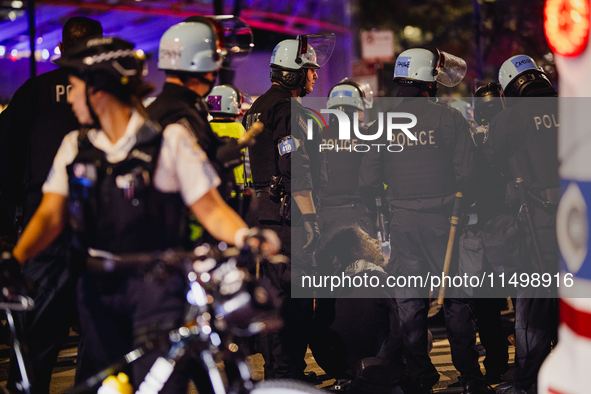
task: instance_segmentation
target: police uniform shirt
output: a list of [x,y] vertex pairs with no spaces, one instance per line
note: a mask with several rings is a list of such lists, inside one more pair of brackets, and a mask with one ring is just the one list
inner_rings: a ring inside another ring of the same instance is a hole
[[[290,91],[278,85],[272,85],[270,89],[255,101],[243,119],[244,126],[247,130],[255,121],[261,121],[264,125],[264,130],[257,138],[257,143],[250,148],[251,171],[255,187],[268,187],[273,175],[283,175],[285,188],[288,193],[306,190],[313,190],[313,172],[318,176],[319,166],[314,162],[317,157],[309,157],[306,147],[307,141],[303,108],[297,101],[293,100]],[[292,130],[292,104],[297,107],[293,109],[302,111],[295,123],[298,127]],[[280,151],[280,142],[287,137],[291,137],[290,147]],[[292,168],[292,159],[294,164]]]
[[[390,151],[384,148],[371,150],[364,155],[359,180],[361,188],[380,187],[384,181],[388,186],[387,193],[388,202],[393,206],[404,209],[423,211],[448,212],[453,204],[454,195],[458,190],[464,193],[473,191],[474,172],[473,157],[474,146],[470,136],[468,123],[459,111],[427,98],[406,98],[402,103],[388,112],[406,112],[417,116],[417,125],[409,130],[418,140],[413,141],[400,130],[393,130],[391,141],[387,141],[385,129],[379,142],[385,144],[398,144],[404,148],[401,152]],[[375,134],[379,123],[374,121],[367,134]]]
[[[363,157],[366,152],[358,152],[351,148],[364,141],[355,139],[349,140],[339,140],[338,137],[339,130],[336,122],[331,122],[322,137],[322,143],[338,147],[338,152],[335,148],[324,151],[326,162],[328,179],[326,184],[322,187],[319,195],[319,199],[322,206],[337,206],[354,202],[361,202],[361,197],[359,194],[359,173]],[[359,132],[364,135],[368,134],[367,130],[367,126],[359,124]]]
[[3,194],[20,190],[23,186],[26,191],[39,192],[42,185],[46,178],[56,153],[64,136],[71,131],[78,129],[79,125],[67,101],[67,96],[69,88],[68,71],[62,67],[30,79],[17,90],[8,106],[0,115],[0,186]]
[[210,128],[207,118],[208,113],[205,103],[201,97],[191,90],[183,86],[171,83],[165,83],[162,91],[151,104],[146,108],[150,119],[157,121],[164,128],[173,123],[180,123],[195,135],[200,146],[206,153],[209,159],[213,162],[215,158],[215,154],[217,150],[222,144],[219,138]]
[[[159,157],[154,176],[154,187],[161,192],[168,193],[180,192],[185,205],[190,206],[210,191],[219,185],[220,180],[204,152],[196,142],[194,136],[185,128],[178,124],[170,124],[163,132],[163,139]],[[43,187],[43,193],[55,193],[67,197],[69,193],[68,176],[66,167],[73,162],[78,153],[78,131],[74,131],[65,136],[54,160],[53,166]],[[92,145],[105,152],[107,161],[114,163],[121,162],[126,158],[136,142],[136,134],[144,122],[144,118],[136,111],[134,111],[127,126],[124,136],[113,145],[104,131],[92,129],[88,133],[88,138]]]
[[534,183],[540,183],[547,187],[558,187],[559,183],[558,170],[557,138],[558,116],[557,99],[548,97],[542,98],[527,97],[507,99],[510,106],[497,115],[491,122],[489,138],[484,146],[484,153],[490,164],[498,167],[506,173],[511,174],[508,164],[509,160],[519,151],[524,150],[524,168],[520,168],[524,176],[528,173],[537,175],[539,179]]

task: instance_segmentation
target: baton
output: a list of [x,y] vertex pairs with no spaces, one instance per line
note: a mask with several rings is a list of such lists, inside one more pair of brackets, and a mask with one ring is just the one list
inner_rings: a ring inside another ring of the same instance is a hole
[[237,140],[237,145],[241,148],[249,146],[254,142],[254,138],[263,131],[264,127],[263,123],[259,121],[252,123],[251,127]]
[[528,194],[526,187],[522,178],[518,176],[515,181],[517,188],[520,200],[521,208],[525,213],[533,244],[537,260],[537,263],[534,268],[538,270],[538,272],[542,272],[543,261],[541,257],[541,251],[538,238],[537,231],[534,225],[533,219],[531,213],[529,209]]
[[444,262],[443,271],[443,280],[439,291],[438,302],[439,305],[442,305],[444,300],[445,294],[445,277],[449,274],[450,264],[452,256],[454,244],[455,242],[456,230],[460,220],[461,199],[463,198],[463,194],[460,191],[455,194],[454,206],[452,211],[452,215],[450,221],[450,231],[446,251]]

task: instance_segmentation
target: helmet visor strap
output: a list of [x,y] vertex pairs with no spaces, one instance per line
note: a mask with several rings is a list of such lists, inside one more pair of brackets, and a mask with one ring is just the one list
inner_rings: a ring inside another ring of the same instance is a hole
[[91,116],[92,120],[92,124],[82,124],[82,126],[86,126],[90,128],[94,128],[98,129],[101,128],[100,120],[99,119],[92,106],[90,102],[89,95],[90,97],[89,92],[90,88],[87,84],[86,89],[86,104],[88,108],[90,116]]
[[208,85],[209,88],[207,92],[203,97],[206,97],[210,93],[214,86],[217,80],[218,75],[218,71],[214,71],[210,73],[212,73],[214,78],[211,80],[205,77],[206,73],[196,73],[192,75],[190,75],[194,77],[204,84]]

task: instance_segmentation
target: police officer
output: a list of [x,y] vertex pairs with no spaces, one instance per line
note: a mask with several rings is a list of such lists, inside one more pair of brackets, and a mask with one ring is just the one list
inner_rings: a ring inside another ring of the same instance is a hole
[[[383,142],[397,145],[399,149],[383,149],[370,151],[364,156],[360,173],[360,187],[363,193],[379,190],[384,182],[387,186],[387,199],[390,205],[392,253],[390,261],[392,273],[398,276],[418,275],[425,277],[428,272],[441,274],[449,232],[449,218],[457,191],[468,193],[473,172],[473,154],[467,122],[458,111],[435,101],[438,82],[450,87],[457,85],[465,74],[466,66],[463,60],[434,48],[427,49],[417,48],[403,51],[396,60],[394,80],[397,86],[395,95],[405,99],[389,112],[410,113],[418,120],[406,135],[402,130],[392,131],[392,140]],[[439,379],[439,374],[430,360],[427,349],[427,316],[429,307],[428,292],[410,287],[396,289],[401,325],[404,353],[410,375],[415,379],[419,392],[428,392]],[[478,362],[478,354],[474,348],[476,335],[472,303],[466,299],[454,298],[452,289],[448,289],[449,298],[445,298],[443,307],[454,366],[459,372],[465,393],[487,393]],[[375,134],[380,125],[376,122],[369,129],[368,134]]]
[[[9,198],[11,206],[22,205],[24,218],[20,225],[27,225],[42,199],[41,187],[48,174],[53,159],[64,136],[79,126],[67,100],[71,86],[68,81],[68,70],[62,67],[30,79],[18,89],[7,108],[0,115],[0,188],[2,196]],[[18,314],[19,323],[24,331],[29,353],[36,392],[45,393],[49,391],[51,373],[62,343],[69,336],[69,328],[76,321],[74,287],[66,262],[67,240],[61,236],[37,258],[29,260],[23,268],[23,275],[40,289],[35,298],[36,309],[26,314]],[[63,56],[67,56],[72,47],[91,36],[102,36],[102,28],[99,22],[85,17],[72,17],[65,23],[62,33],[62,42],[58,45]],[[8,387],[14,388],[14,382],[20,378],[15,358],[11,363]]]
[[310,270],[312,263],[311,255],[320,239],[314,197],[320,182],[320,165],[317,153],[318,142],[306,138],[306,116],[301,105],[294,99],[312,92],[317,75],[316,70],[327,61],[334,47],[334,35],[325,36],[311,35],[282,41],[274,48],[270,63],[272,87],[255,101],[242,121],[247,129],[256,121],[264,123],[264,129],[257,139],[257,143],[250,148],[251,169],[256,196],[256,226],[275,230],[282,241],[281,253],[290,258],[290,263],[267,265],[264,273],[283,298],[282,314],[284,327],[278,335],[271,335],[261,339],[261,351],[265,360],[265,378],[288,377],[302,379],[306,365],[304,361],[312,315],[312,300],[291,298],[291,277]]
[[[210,125],[214,133],[222,138],[232,138],[237,140],[245,134],[244,126],[236,120],[237,116],[241,115],[241,106],[243,102],[243,95],[237,88],[231,85],[220,85],[214,87],[211,92],[207,97],[209,112],[212,117]],[[247,160],[247,154],[245,153],[244,163],[235,167],[234,172],[235,187],[231,194],[233,201],[229,203],[243,216],[244,210],[242,206],[245,188],[253,182],[250,173],[246,174]]]
[[[485,272],[509,275],[513,274],[523,255],[522,238],[519,233],[516,220],[509,208],[505,203],[505,185],[507,180],[499,169],[488,165],[483,153],[483,145],[487,142],[490,120],[503,109],[500,84],[490,83],[480,87],[475,91],[473,100],[474,108],[464,113],[474,116],[467,119],[475,125],[470,130],[474,147],[474,162],[476,174],[476,186],[475,202],[470,208],[471,213],[476,213],[477,222],[466,227],[460,237],[459,251],[460,255],[459,263],[462,271],[474,275],[481,275]],[[486,350],[486,357],[483,363],[486,369],[485,381],[490,384],[502,382],[504,373],[508,370],[508,347],[502,324],[501,311],[509,293],[503,293],[500,287],[472,289],[474,298],[475,314],[481,343]]]
[[[63,229],[69,217],[74,233],[72,243],[85,252],[93,250],[96,257],[111,253],[120,254],[162,250],[180,245],[180,222],[185,217],[182,208],[186,204],[211,234],[228,243],[242,245],[249,231],[238,215],[224,203],[216,189],[220,181],[202,149],[195,142],[194,136],[182,124],[169,125],[163,132],[143,116],[140,98],[152,89],[143,82],[143,58],[133,50],[133,44],[114,37],[104,37],[84,41],[59,61],[61,65],[70,69],[71,92],[68,99],[80,124],[88,128],[71,132],[63,140],[43,190],[44,194],[42,202],[13,251],[14,259],[21,263],[32,257],[50,243]],[[105,276],[86,269],[78,280],[78,306],[84,345],[79,348],[77,376],[78,382],[91,376],[119,359],[134,348],[135,334],[144,333],[144,340],[180,323],[184,315],[185,304],[184,279],[181,272],[171,272],[166,276],[145,280],[142,273],[114,272]],[[138,385],[162,351],[156,351],[132,364],[131,382]],[[161,392],[169,393],[186,391],[186,379],[174,373]],[[15,260],[8,260],[3,265],[13,264]]]
[[[375,237],[376,233],[373,223],[376,219],[371,217],[367,207],[362,201],[359,192],[359,170],[364,152],[355,152],[350,146],[356,141],[339,140],[339,126],[337,117],[331,114],[327,131],[323,135],[322,142],[326,157],[328,176],[328,181],[320,190],[319,197],[321,208],[319,215],[319,223],[321,232],[327,239],[341,228],[356,224],[369,234]],[[373,103],[372,91],[369,85],[355,82],[346,78],[330,90],[326,108],[342,111],[353,121],[356,112],[359,120],[359,131],[365,135],[367,128],[363,123],[366,109],[371,108]]]
[[[507,200],[512,203],[526,237],[529,258],[523,262],[518,271],[530,274],[556,273],[558,269],[558,249],[555,228],[559,184],[557,150],[557,133],[558,121],[556,92],[548,78],[531,57],[524,55],[516,55],[504,62],[499,71],[499,81],[506,97],[507,108],[494,118],[490,127],[490,133],[484,152],[491,165],[499,167],[512,177],[507,187]],[[520,287],[516,304],[516,363],[518,367],[512,392],[521,393],[535,386],[538,370],[551,348],[551,342],[555,338],[557,326],[555,291],[544,288]]]
[[193,16],[167,30],[161,37],[159,51],[158,68],[166,72],[166,81],[161,92],[147,108],[149,116],[163,127],[173,123],[181,123],[192,131],[222,179],[220,191],[224,199],[228,199],[233,185],[233,175],[231,167],[240,163],[242,155],[241,149],[232,138],[223,142],[212,130],[208,122],[208,110],[205,99],[212,89],[215,83],[224,58],[227,52],[222,46],[223,37],[217,35],[221,28],[215,19],[197,16]]

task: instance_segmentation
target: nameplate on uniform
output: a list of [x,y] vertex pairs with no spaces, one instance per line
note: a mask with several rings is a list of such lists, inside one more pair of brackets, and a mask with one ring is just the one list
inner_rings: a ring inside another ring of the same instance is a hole
[[290,136],[288,136],[281,139],[278,144],[278,148],[280,156],[296,151],[299,145],[298,141]]
[[411,129],[410,131],[416,138],[416,140],[409,139],[405,133],[401,131],[397,133],[393,131],[391,143],[403,146],[404,150],[411,149],[427,149],[438,148],[440,144],[439,137],[439,130],[435,128],[433,129],[422,129],[424,130]]

